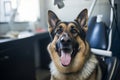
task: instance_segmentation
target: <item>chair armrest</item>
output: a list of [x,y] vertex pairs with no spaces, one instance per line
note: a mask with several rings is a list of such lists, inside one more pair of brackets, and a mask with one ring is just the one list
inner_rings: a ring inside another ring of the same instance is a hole
[[112,52],[111,51],[103,50],[99,49],[91,48],[91,52],[98,55],[110,57],[112,56]]

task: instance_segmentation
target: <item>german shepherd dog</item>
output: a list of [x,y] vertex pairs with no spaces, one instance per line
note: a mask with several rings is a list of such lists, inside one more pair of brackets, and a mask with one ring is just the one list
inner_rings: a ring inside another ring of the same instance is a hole
[[50,10],[48,12],[48,21],[49,27],[48,25],[48,30],[52,39],[53,40],[49,43],[47,48],[49,53],[52,60],[51,64],[50,65],[51,79],[49,80],[101,80],[101,70],[99,66],[99,63],[95,55],[91,53],[89,45],[85,39],[87,30],[88,30],[87,22],[88,20],[88,11],[87,9],[83,9],[78,16],[74,21],[68,22],[62,21],[57,17],[55,13]]

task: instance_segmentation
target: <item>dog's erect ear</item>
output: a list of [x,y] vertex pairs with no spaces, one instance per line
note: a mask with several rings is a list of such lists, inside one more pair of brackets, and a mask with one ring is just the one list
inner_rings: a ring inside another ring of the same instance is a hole
[[59,19],[56,15],[55,13],[50,10],[48,12],[48,30],[51,36],[51,38],[54,38],[54,30],[57,24],[60,20]]
[[49,28],[53,28],[54,29],[55,28],[58,21],[60,21],[58,18],[55,13],[50,10],[48,12],[48,18]]
[[83,9],[85,10],[81,11],[77,18],[74,20],[77,21],[82,29],[86,32],[88,29],[87,23],[88,19],[88,10],[87,9]]

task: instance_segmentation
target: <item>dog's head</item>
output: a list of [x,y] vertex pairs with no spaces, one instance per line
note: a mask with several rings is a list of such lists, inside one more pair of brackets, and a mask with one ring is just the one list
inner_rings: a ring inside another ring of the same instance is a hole
[[55,46],[55,49],[62,65],[62,66],[66,67],[70,65],[74,60],[75,62],[74,58],[79,55],[76,55],[79,53],[81,57],[84,55],[85,55],[85,47],[86,43],[85,39],[87,28],[88,30],[87,23],[88,17],[88,13],[87,9],[84,9],[78,16],[74,21],[70,22],[66,22],[62,21],[58,18],[54,12],[50,11],[48,11],[48,20],[49,26],[48,30],[51,36],[52,40],[52,42],[55,44],[52,46]]

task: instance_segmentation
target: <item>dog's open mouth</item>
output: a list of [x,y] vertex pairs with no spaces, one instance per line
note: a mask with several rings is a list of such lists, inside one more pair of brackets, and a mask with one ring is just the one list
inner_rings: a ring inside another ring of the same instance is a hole
[[59,41],[60,40],[62,39],[59,39],[58,42],[56,44],[56,50],[60,58],[60,61],[62,65],[66,67],[70,65],[74,57],[77,53],[78,52],[78,48],[79,44],[76,42],[68,38],[68,41],[65,37],[64,39],[66,39],[63,41]]
[[73,49],[69,48],[64,48],[60,49],[59,53],[60,51],[60,60],[62,65],[64,66],[68,66],[71,62],[71,56],[73,52]]

